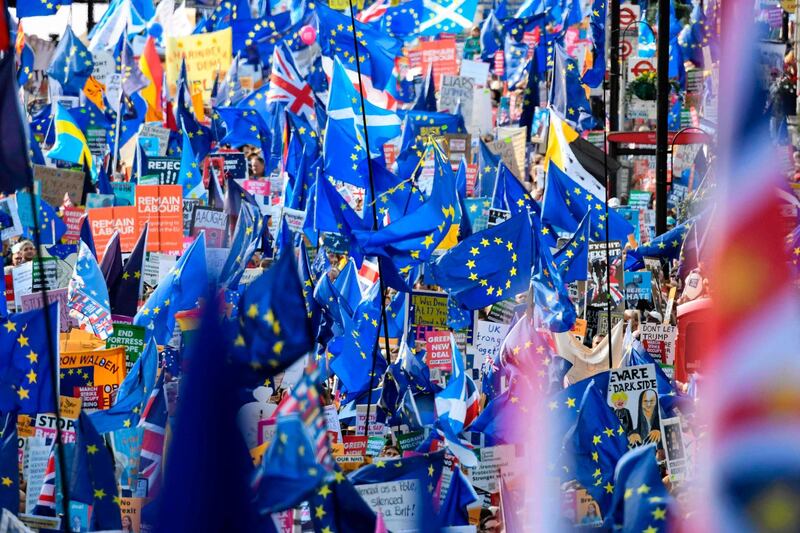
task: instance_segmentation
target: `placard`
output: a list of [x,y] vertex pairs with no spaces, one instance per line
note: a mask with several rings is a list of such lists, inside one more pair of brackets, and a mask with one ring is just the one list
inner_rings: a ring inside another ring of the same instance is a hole
[[202,88],[205,102],[209,103],[215,78],[223,79],[231,65],[234,56],[232,52],[232,32],[231,27],[218,31],[180,37],[166,37],[166,74],[169,93],[173,98],[176,93],[176,86],[182,61],[186,60],[187,79],[192,85],[199,84]]
[[425,362],[431,370],[436,369],[448,372],[452,371],[452,348],[450,340],[450,333],[447,331],[441,331],[433,330],[425,332],[425,343],[426,347]]
[[415,333],[416,339],[420,341],[424,341],[424,331],[434,329],[442,331],[448,329],[447,324],[448,311],[446,294],[429,291],[413,291],[411,297],[409,315],[409,321]]
[[626,271],[624,274],[625,292],[626,308],[642,308],[639,306],[645,302],[650,302],[652,299],[652,272],[645,270],[640,271]]
[[659,442],[661,438],[656,373],[654,364],[649,364],[612,369],[609,374],[609,383],[607,397],[607,403],[614,411],[626,435],[630,447]]
[[672,482],[678,482],[682,481],[686,478],[688,466],[688,459],[684,443],[680,417],[662,419],[661,424],[662,443],[666,456],[667,464],[667,468]]
[[642,322],[640,325],[640,339],[643,345],[648,352],[658,362],[664,365],[673,365],[675,356],[675,348],[677,336],[677,326]]
[[418,529],[418,514],[421,508],[421,494],[420,480],[416,479],[403,480],[363,485],[356,485],[355,488],[373,511],[382,513],[387,530],[398,532],[405,531],[413,531]]
[[458,65],[456,41],[452,39],[442,39],[438,40],[423,42],[416,48],[409,51],[409,63],[411,68],[419,68],[423,76],[427,74],[429,66],[432,64],[435,76],[434,82],[438,91],[443,75],[458,75]]
[[466,123],[471,123],[472,115],[474,88],[474,82],[471,78],[459,76],[443,75],[441,81],[439,92],[438,107],[438,111],[443,112],[454,113],[458,107],[460,102],[462,115]]
[[145,183],[145,177],[156,178],[155,182],[159,185],[174,185],[178,183],[178,179],[180,172],[180,167],[181,159],[173,157],[145,157],[143,166],[141,170],[141,177],[140,182]]
[[512,477],[512,473],[508,469],[514,458],[514,447],[511,445],[499,445],[499,446],[479,448],[478,452],[479,456],[478,466],[469,471],[470,481],[475,488],[491,493],[498,492],[501,475],[505,478]]
[[56,207],[61,206],[64,202],[65,193],[69,195],[70,200],[73,205],[78,205],[82,203],[82,196],[85,177],[83,172],[40,165],[33,165],[34,169],[34,179],[40,181],[40,195],[43,200]]
[[489,74],[489,64],[485,62],[477,60],[471,60],[465,59],[461,61],[460,76],[472,79],[475,87],[482,87],[486,86]]
[[147,250],[178,254],[182,252],[183,230],[183,191],[181,185],[139,185],[136,189],[136,210],[140,227],[149,222]]
[[122,252],[131,252],[134,248],[139,235],[138,215],[136,206],[93,208],[88,210],[88,218],[99,261],[102,260],[103,253],[110,239],[115,231],[119,233]]
[[[59,323],[61,332],[67,332],[73,327],[79,327],[79,321],[69,315],[68,296],[68,290],[66,287],[47,291],[47,295],[48,303],[59,302]],[[44,308],[44,304],[43,291],[26,294],[22,294],[19,298],[22,313],[23,312]]]
[[190,235],[196,237],[201,231],[205,231],[206,242],[208,247],[220,248],[224,246],[225,238],[227,231],[227,216],[222,209],[202,206],[195,206],[192,216]]
[[22,234],[22,227],[18,212],[16,198],[12,196],[0,199],[0,240],[6,240],[18,236]]
[[115,322],[113,324],[113,333],[106,340],[106,348],[124,347],[126,356],[126,373],[130,370],[133,365],[143,353],[145,346],[145,331],[144,327]]
[[158,142],[158,156],[166,156],[168,148],[169,140],[170,130],[156,124],[148,123],[140,125],[139,134],[140,137],[147,137],[156,138]]
[[476,364],[481,364],[485,361],[494,359],[499,354],[502,343],[510,329],[510,325],[478,319],[476,323],[473,345],[473,351]]
[[70,206],[63,209],[62,219],[66,226],[66,230],[62,237],[63,241],[71,242],[78,241],[80,237],[80,232],[81,218],[86,211],[80,207]]
[[107,409],[111,404],[112,393],[116,391],[126,375],[125,348],[118,347],[104,350],[63,352],[60,356],[60,390],[62,395],[81,398],[84,409],[90,411],[96,409]]

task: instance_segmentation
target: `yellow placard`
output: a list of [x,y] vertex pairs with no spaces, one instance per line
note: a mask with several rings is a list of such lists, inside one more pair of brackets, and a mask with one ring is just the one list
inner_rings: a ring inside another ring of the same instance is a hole
[[64,352],[60,355],[59,362],[60,391],[62,395],[81,399],[83,407],[98,409],[106,409],[110,407],[112,393],[116,391],[124,379],[126,371],[125,347],[120,347],[103,350]]
[[80,398],[71,397],[62,395],[60,398],[60,415],[62,418],[77,419],[80,413],[82,403]]
[[168,37],[166,41],[166,75],[170,95],[174,97],[182,60],[186,60],[187,77],[190,85],[199,84],[202,88],[205,101],[209,102],[214,80],[217,74],[222,79],[230,67],[232,59],[232,32],[230,27],[219,31],[182,37]]

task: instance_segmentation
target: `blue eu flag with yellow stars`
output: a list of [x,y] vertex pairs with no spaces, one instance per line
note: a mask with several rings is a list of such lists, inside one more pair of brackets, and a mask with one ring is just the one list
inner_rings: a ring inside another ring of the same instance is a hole
[[[536,256],[534,260],[534,274],[532,279],[533,299],[535,310],[539,315],[543,323],[553,332],[561,332],[570,330],[577,319],[575,308],[569,297],[565,284],[561,277],[548,246],[539,235],[542,230],[535,229],[538,242],[536,246]],[[534,227],[538,229],[538,222],[534,218]]]
[[59,316],[57,303],[50,303],[47,309],[40,309],[11,315],[4,323],[0,324],[0,411],[7,412],[18,408],[20,414],[53,413],[56,409],[52,367],[58,356],[58,349],[56,343],[52,341],[52,335],[58,331]]
[[0,438],[0,506],[13,512],[17,510],[19,505],[18,441],[17,424],[17,412],[7,412],[4,417],[4,421]]
[[350,480],[341,471],[337,470],[327,476],[324,481],[312,494],[308,501],[311,518],[315,531],[327,533],[372,533],[376,531],[375,526],[377,517]]
[[[47,72],[48,76],[58,81],[65,93],[69,95],[78,95],[93,72],[94,64],[92,55],[86,47],[74,33],[70,25],[66,29],[59,43]],[[25,4],[37,2],[24,2]]]
[[434,177],[431,194],[420,207],[377,231],[354,231],[356,244],[362,255],[376,255],[389,258],[398,266],[400,274],[407,274],[414,265],[428,260],[436,248],[449,231],[455,219],[457,201],[455,187],[455,180],[451,166],[438,146],[434,146]]
[[627,531],[642,531],[648,533],[662,533],[668,531],[668,513],[673,501],[664,484],[656,458],[656,444],[650,444],[629,451],[620,460],[616,467],[614,492],[610,508],[605,517],[605,527]]
[[641,245],[635,249],[629,251],[626,257],[625,270],[638,270],[645,267],[644,262],[645,257],[672,259],[678,259],[682,248],[684,239],[690,227],[696,222],[692,220],[680,225],[679,225],[654,239]]
[[436,283],[445,289],[458,305],[467,309],[478,309],[515,295],[528,289],[531,275],[533,240],[528,213],[514,215],[508,220],[488,229],[475,233],[445,253],[431,265],[431,274]]
[[585,87],[581,82],[579,70],[576,60],[570,57],[561,45],[555,45],[554,57],[553,78],[550,95],[550,101],[553,108],[561,117],[567,121],[579,132],[594,127],[596,122],[591,112],[591,106],[587,97]]
[[610,507],[614,492],[614,471],[618,461],[627,452],[627,435],[615,413],[606,403],[606,391],[600,389],[597,383],[591,382],[585,391],[580,406],[576,423],[565,439],[565,447],[573,462],[575,479],[588,491],[598,504],[602,513],[606,513]]
[[553,258],[557,266],[558,271],[561,275],[561,279],[565,283],[581,280],[586,280],[588,276],[588,251],[590,239],[590,214],[588,211],[570,240],[566,243],[554,254]]
[[299,358],[314,348],[313,336],[306,310],[302,287],[294,255],[290,253],[284,253],[266,272],[254,280],[243,293],[240,304],[239,332],[234,341],[233,353],[235,358],[250,365],[254,370],[265,372],[271,376],[287,368]]
[[500,162],[498,166],[492,199],[492,207],[496,209],[501,209],[509,211],[513,215],[524,213],[531,212],[538,216],[540,215],[540,208],[525,190],[521,183],[504,163]]
[[590,236],[592,240],[605,240],[607,228],[609,239],[626,242],[629,235],[634,233],[633,228],[625,218],[614,210],[609,210],[606,217],[605,201],[598,198],[572,180],[551,161],[547,173],[547,184],[542,205],[542,222],[570,232],[576,231],[579,221],[591,210],[591,225]]

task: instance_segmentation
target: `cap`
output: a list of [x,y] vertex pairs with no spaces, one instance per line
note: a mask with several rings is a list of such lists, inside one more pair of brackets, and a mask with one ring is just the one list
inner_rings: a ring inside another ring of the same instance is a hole
[[653,319],[659,323],[663,323],[663,316],[660,312],[654,311],[650,311],[647,313],[647,317]]

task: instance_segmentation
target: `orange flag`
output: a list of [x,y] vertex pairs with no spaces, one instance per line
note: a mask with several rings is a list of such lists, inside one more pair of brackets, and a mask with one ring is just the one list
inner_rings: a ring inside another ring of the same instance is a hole
[[162,89],[164,72],[162,64],[156,48],[154,37],[148,37],[143,51],[139,61],[140,68],[145,77],[150,81],[150,85],[141,90],[141,94],[147,103],[148,108],[145,120],[148,122],[155,121],[163,122],[162,101]]

